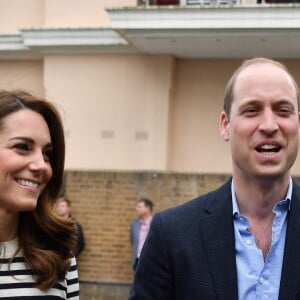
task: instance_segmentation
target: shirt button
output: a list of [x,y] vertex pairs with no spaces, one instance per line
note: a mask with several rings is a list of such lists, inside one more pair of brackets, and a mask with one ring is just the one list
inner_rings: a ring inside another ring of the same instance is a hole
[[246,239],[246,244],[249,245],[253,244],[252,243],[252,241],[248,239],[247,241]]
[[262,284],[264,284],[264,278],[260,277],[259,279],[259,283]]

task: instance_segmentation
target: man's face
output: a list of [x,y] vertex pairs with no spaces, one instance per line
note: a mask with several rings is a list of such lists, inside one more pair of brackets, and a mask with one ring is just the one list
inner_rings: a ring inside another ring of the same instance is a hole
[[144,202],[139,202],[136,206],[136,213],[138,218],[141,218],[145,216],[150,213],[150,211],[149,207],[145,206]]
[[234,97],[229,118],[224,111],[221,115],[221,133],[225,141],[230,141],[233,165],[233,174],[243,176],[248,179],[255,178],[275,178],[289,176],[289,171],[295,160],[297,155],[299,143],[299,116],[296,91],[291,79],[285,71],[274,65],[267,63],[257,63],[246,68],[238,75],[234,89]]

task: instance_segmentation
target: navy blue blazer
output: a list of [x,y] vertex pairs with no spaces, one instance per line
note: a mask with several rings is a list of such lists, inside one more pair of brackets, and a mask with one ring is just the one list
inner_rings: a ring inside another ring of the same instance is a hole
[[[141,254],[135,275],[134,282],[129,298],[131,300],[209,300],[216,299],[233,300],[238,299],[238,293],[235,251],[234,228],[232,214],[231,179],[220,188],[174,208],[158,213],[153,217],[150,230]],[[291,206],[288,216],[287,234],[281,279],[279,299],[283,300],[300,299],[300,188],[294,181]]]

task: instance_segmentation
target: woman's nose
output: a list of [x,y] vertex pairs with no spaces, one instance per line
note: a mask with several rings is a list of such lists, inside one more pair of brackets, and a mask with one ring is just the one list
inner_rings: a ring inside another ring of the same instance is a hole
[[36,171],[44,171],[49,169],[50,167],[50,166],[49,162],[45,159],[44,154],[40,151],[36,151],[36,152],[32,154],[31,160],[29,166],[31,170]]

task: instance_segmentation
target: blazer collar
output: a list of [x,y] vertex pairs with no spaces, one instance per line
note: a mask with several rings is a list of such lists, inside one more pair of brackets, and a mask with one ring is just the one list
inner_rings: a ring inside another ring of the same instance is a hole
[[[211,271],[212,278],[218,298],[219,299],[238,299],[237,275],[236,270],[234,228],[232,216],[231,179],[215,193],[208,194],[208,199],[205,209],[207,216],[200,218],[200,230]],[[300,299],[300,186],[293,180],[293,190],[292,195],[291,208],[288,214],[288,219],[286,240],[280,287],[279,295],[279,299]]]
[[206,209],[207,215],[200,219],[200,229],[204,247],[210,267],[212,279],[217,296],[218,299],[238,299],[237,276],[236,269],[235,248],[234,231],[232,215],[231,184],[231,179],[227,183],[214,193],[209,194],[206,204]]
[[299,295],[300,287],[300,188],[294,180],[293,183],[293,188],[291,206],[288,216],[287,230],[283,263],[281,278],[279,299],[298,299]]

